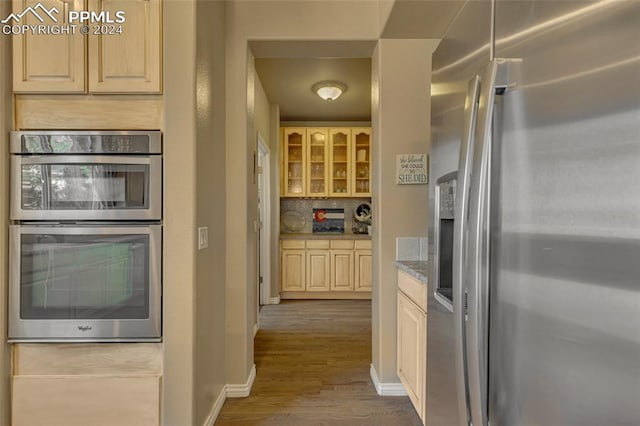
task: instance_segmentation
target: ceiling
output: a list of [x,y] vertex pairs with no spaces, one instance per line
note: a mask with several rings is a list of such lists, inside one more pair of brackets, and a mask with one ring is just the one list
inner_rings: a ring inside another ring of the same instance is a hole
[[[371,58],[256,58],[255,63],[256,69],[270,103],[278,104],[280,108],[281,121],[371,121]],[[329,102],[323,100],[312,91],[313,84],[326,80],[338,80],[346,85],[347,89],[338,99]]]
[[[279,105],[281,121],[371,121],[371,60],[377,41],[272,41],[251,41],[250,46],[255,59],[256,70],[269,102]],[[395,0],[380,38],[409,39],[441,39],[450,23],[464,1],[459,0]],[[339,80],[347,85],[347,91],[335,101],[327,102],[320,99],[311,89],[313,84],[325,80]]]

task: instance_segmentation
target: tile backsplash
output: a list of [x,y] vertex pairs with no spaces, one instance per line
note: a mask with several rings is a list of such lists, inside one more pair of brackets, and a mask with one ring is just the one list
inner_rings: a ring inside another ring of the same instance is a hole
[[[370,198],[336,198],[318,199],[296,198],[281,198],[280,203],[280,209],[281,215],[287,212],[295,211],[301,214],[305,219],[304,227],[298,232],[303,233],[312,233],[313,223],[313,208],[343,208],[345,216],[345,234],[352,233],[352,229],[354,224],[353,217],[353,212],[360,204],[365,203],[371,204]],[[286,233],[289,231],[283,226],[281,220],[281,233]],[[375,212],[372,212],[372,215],[375,221]]]
[[405,261],[424,261],[428,260],[428,237],[396,237],[396,260]]

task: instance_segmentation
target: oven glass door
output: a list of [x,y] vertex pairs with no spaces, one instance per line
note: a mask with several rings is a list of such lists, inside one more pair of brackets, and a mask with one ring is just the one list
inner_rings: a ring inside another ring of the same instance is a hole
[[14,176],[19,176],[13,187],[12,219],[17,220],[41,219],[46,220],[82,219],[87,220],[135,219],[158,220],[161,216],[161,160],[159,156],[14,156]]
[[[13,249],[20,255],[12,267],[12,299],[10,316],[14,320],[10,327],[18,325],[20,337],[47,338],[60,338],[81,337],[85,331],[92,330],[88,335],[100,332],[100,326],[111,324],[108,331],[117,335],[97,337],[129,337],[141,334],[139,325],[151,322],[156,323],[144,325],[150,330],[159,329],[160,283],[159,257],[160,243],[160,225],[99,227],[93,226],[12,226]],[[69,330],[55,333],[63,335],[48,336],[57,320],[68,320]],[[139,330],[125,330],[128,323]]]

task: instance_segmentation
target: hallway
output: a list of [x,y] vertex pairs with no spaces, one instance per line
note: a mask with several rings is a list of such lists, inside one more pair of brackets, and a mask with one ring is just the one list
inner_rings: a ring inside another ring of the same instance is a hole
[[250,397],[245,398],[227,399],[215,425],[298,425],[302,426],[335,425],[355,425],[404,426],[421,425],[420,420],[407,397],[378,397],[369,375],[371,360],[371,302],[367,300],[299,300],[264,306],[260,313],[260,328],[255,341],[255,359],[257,375]]

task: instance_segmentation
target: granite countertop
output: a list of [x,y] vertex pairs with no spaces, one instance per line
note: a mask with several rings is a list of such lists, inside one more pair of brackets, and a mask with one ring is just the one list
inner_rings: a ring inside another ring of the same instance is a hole
[[428,282],[428,277],[429,273],[428,268],[428,261],[405,261],[399,260],[395,262],[395,264],[399,270],[403,271],[425,284],[429,283]]
[[280,239],[312,239],[310,240],[317,239],[328,240],[335,239],[358,240],[370,240],[371,236],[367,234],[339,233],[280,233]]

